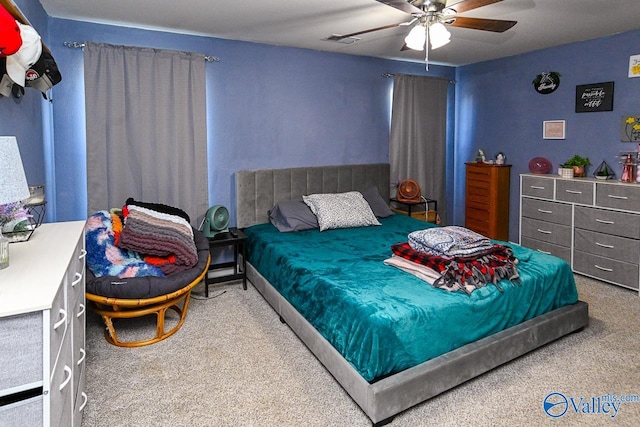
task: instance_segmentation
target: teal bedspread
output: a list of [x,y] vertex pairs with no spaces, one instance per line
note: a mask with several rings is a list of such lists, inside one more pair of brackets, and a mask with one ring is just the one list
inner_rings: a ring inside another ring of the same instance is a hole
[[438,289],[396,268],[383,264],[383,260],[391,256],[391,244],[407,241],[407,234],[433,225],[401,215],[394,215],[381,221],[383,226],[377,226],[325,231],[311,230],[283,234],[270,224],[261,224],[245,229],[248,239],[248,260],[345,358],[369,382],[403,370],[562,306],[574,303],[579,298],[570,266],[561,259],[510,244],[518,261],[522,285],[513,287],[508,281],[501,281],[502,293],[491,284],[468,295]]

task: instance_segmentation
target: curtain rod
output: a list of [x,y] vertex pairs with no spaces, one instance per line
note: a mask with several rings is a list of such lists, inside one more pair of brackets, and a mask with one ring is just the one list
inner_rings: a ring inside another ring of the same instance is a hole
[[[383,72],[382,77],[387,78],[391,78],[395,76],[395,74],[391,73],[384,73]],[[455,84],[456,82],[456,80],[448,80],[449,83]],[[437,78],[441,79],[446,80],[445,78],[437,77],[432,77],[433,78]],[[431,76],[423,76],[425,77],[429,77]]]
[[[85,47],[85,43],[77,42],[64,42],[63,45],[69,48],[83,48]],[[206,62],[219,62],[222,60],[218,57],[209,55],[205,55],[204,58]]]

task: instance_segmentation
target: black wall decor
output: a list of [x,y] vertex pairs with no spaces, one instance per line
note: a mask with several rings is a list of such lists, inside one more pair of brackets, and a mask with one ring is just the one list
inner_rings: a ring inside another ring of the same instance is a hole
[[548,72],[544,72],[536,76],[532,83],[536,91],[541,94],[549,94],[555,91],[558,87],[560,83],[560,73],[553,71]]
[[613,109],[614,82],[605,82],[601,83],[598,83],[576,86],[576,104],[575,109],[576,113],[585,112],[612,111]]

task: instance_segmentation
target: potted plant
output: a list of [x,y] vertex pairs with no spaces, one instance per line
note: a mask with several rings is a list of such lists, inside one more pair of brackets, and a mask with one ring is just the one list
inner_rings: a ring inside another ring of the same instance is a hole
[[591,165],[591,163],[588,157],[583,157],[577,154],[562,164],[562,168],[573,168],[574,172],[574,177],[582,177],[586,176],[585,167]]

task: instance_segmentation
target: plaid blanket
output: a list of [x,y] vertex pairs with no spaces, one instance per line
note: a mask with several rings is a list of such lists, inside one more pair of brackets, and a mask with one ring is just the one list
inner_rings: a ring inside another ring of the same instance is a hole
[[440,273],[440,277],[432,285],[448,291],[463,291],[469,294],[474,290],[482,287],[491,282],[499,291],[503,291],[498,282],[503,279],[507,279],[513,284],[520,284],[517,266],[518,261],[515,257],[511,248],[507,246],[496,244],[482,252],[472,256],[459,256],[448,258],[413,250],[408,242],[392,245],[392,252],[396,255],[414,262],[427,266]]

